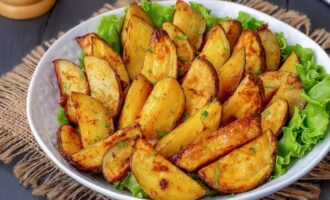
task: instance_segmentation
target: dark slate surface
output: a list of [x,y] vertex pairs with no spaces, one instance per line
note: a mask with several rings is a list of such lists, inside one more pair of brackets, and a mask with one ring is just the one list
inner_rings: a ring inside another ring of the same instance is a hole
[[[20,21],[15,21],[0,17],[0,74],[10,71],[15,65],[21,63],[21,58],[35,46],[46,40],[56,36],[59,31],[67,30],[76,25],[82,20],[87,18],[96,10],[102,6],[106,2],[110,3],[113,1],[100,0],[96,1],[80,0],[60,0],[54,8],[48,13],[35,19]],[[313,27],[318,28],[323,27],[330,31],[330,7],[318,0],[269,0],[272,2],[284,8],[293,9],[300,11],[308,15],[312,21]],[[18,181],[12,173],[13,164],[7,165],[0,162],[0,200],[4,199],[13,200],[15,199],[20,200],[45,199],[33,196],[30,189],[26,189],[20,185]],[[322,190],[321,199],[325,200],[330,198],[330,182],[326,181],[320,183]]]

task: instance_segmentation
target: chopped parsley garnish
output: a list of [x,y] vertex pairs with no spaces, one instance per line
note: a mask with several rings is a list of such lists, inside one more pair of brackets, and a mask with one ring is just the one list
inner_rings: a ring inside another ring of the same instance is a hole
[[178,35],[177,38],[179,40],[187,40],[188,38],[188,36],[186,35]]
[[125,146],[125,142],[124,141],[120,141],[119,140],[118,145],[120,148],[124,148]]
[[63,86],[66,90],[70,90],[71,86],[71,84],[66,82],[64,84],[63,82]]
[[106,121],[105,126],[105,128],[109,129],[110,127],[110,122],[108,121]]
[[265,111],[264,112],[264,116],[267,116],[271,114],[271,111],[267,110]]
[[231,194],[229,194],[228,197],[231,198],[235,197],[235,194],[233,193]]
[[150,47],[146,49],[147,52],[152,53],[153,52],[151,48]]
[[156,156],[157,154],[156,150],[155,152],[154,150],[152,153],[152,156]]
[[164,137],[168,132],[166,131],[156,131],[157,136],[160,138]]
[[262,74],[262,73],[261,69],[257,69],[255,72],[256,75],[258,76]]
[[250,150],[254,153],[252,154],[256,154],[257,151],[255,147],[251,147]]
[[207,115],[208,117],[208,112],[206,111],[202,111],[201,114],[201,116],[203,120],[206,119]]
[[185,112],[183,118],[185,122],[190,116],[189,113]]
[[215,185],[217,189],[219,186],[219,182],[220,172],[219,168],[216,168],[215,171]]
[[64,109],[62,107],[60,108],[59,108],[57,112],[57,116],[58,124],[61,126],[65,124],[68,124],[69,122],[69,121],[66,116],[65,113]]

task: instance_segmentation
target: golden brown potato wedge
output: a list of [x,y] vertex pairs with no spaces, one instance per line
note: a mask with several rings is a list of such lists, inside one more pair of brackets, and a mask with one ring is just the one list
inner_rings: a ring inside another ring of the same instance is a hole
[[241,49],[231,56],[229,60],[223,65],[218,72],[219,82],[219,93],[218,97],[221,102],[225,102],[234,92],[238,86],[244,75],[245,59],[245,50]]
[[223,115],[221,125],[225,125],[235,120],[251,115],[251,114],[261,112],[263,107],[264,96],[264,92],[262,83],[259,78],[250,73],[245,76],[245,77],[241,82],[232,96],[224,103],[223,108]]
[[220,23],[224,29],[226,33],[228,41],[229,41],[231,51],[233,50],[242,32],[242,26],[239,20],[229,19],[221,22]]
[[165,22],[162,27],[168,34],[171,39],[174,43],[176,47],[178,59],[178,63],[179,67],[178,74],[179,76],[183,76],[189,69],[192,62],[195,56],[193,47],[191,45],[188,40],[188,36],[187,36],[175,25],[171,23],[167,22]]
[[156,149],[160,154],[166,158],[169,158],[183,150],[189,145],[193,143],[200,137],[203,135],[208,135],[217,129],[220,123],[222,111],[222,107],[218,100],[210,103],[203,108],[185,121],[164,137],[157,143]]
[[139,184],[142,188],[148,195],[151,199],[164,200],[171,199],[190,200],[197,199],[205,195],[206,190],[202,187],[190,177],[181,171],[171,163],[159,154],[157,154],[153,147],[146,140],[140,139],[136,142],[133,152],[130,165],[133,174]]
[[152,84],[148,81],[148,79],[141,74],[138,74],[129,89],[127,95],[125,99],[125,102],[121,112],[118,124],[119,129],[123,128],[137,120],[142,109],[147,99],[153,88]]
[[219,24],[211,28],[207,35],[207,39],[203,48],[201,52],[200,56],[205,58],[211,62],[214,68],[218,71],[220,70],[220,69],[230,56],[230,45],[225,32],[221,25]]
[[201,169],[198,174],[201,179],[211,187],[220,192],[227,194],[244,192],[255,188],[268,180],[274,168],[276,153],[276,139],[270,130],[268,130],[259,137],[221,158],[217,161]]
[[103,157],[108,150],[115,145],[117,145],[120,141],[124,141],[128,139],[134,139],[140,137],[142,137],[142,133],[140,127],[137,123],[134,123],[127,127],[118,131],[104,139],[96,143],[85,148],[72,156],[71,161],[71,163],[79,169],[86,171],[98,171],[102,164],[103,158]]
[[146,21],[139,17],[132,15],[129,20],[127,30],[127,34],[123,43],[123,58],[129,77],[133,81],[137,74],[139,74],[143,66],[146,53],[147,53],[150,39],[153,32],[153,28]]
[[149,46],[149,48],[145,56],[144,64],[141,72],[150,82],[155,83],[161,80],[166,77],[170,77],[177,78],[178,68],[176,48],[174,44],[166,32],[165,30],[158,29],[153,32]]
[[60,105],[65,108],[65,112],[68,118],[72,123],[77,124],[77,120],[76,113],[74,106],[71,99],[71,92],[75,91],[86,94],[90,94],[90,89],[84,72],[76,65],[72,62],[67,60],[61,59],[53,61],[56,76],[57,76],[58,85],[60,92]]
[[66,124],[59,127],[57,134],[57,141],[59,150],[62,156],[66,159],[70,160],[71,156],[76,153],[80,151],[82,149],[82,145],[80,136],[76,129],[71,126],[71,125]]
[[113,183],[118,181],[127,176],[128,173],[130,168],[130,158],[132,154],[133,148],[135,143],[135,139],[128,139],[126,140],[122,140],[112,147],[104,154],[102,164],[102,171],[103,175],[105,178],[109,183]]
[[110,116],[108,111],[99,100],[93,98],[87,95],[80,93],[76,92],[72,92],[72,100],[75,107],[78,120],[78,124],[80,129],[80,134],[82,142],[83,147],[85,148],[90,145],[95,143],[107,137],[111,133],[112,133],[114,129],[113,122]]
[[98,37],[96,33],[88,33],[88,34],[81,36],[79,36],[75,38],[77,42],[83,51],[87,56],[91,56],[92,54],[92,37]]
[[272,32],[272,31],[267,28],[267,25],[262,25],[262,26],[258,28],[257,33],[258,34],[260,38],[265,51],[266,66],[266,70],[269,71],[273,71],[278,69],[281,59],[281,51],[280,46],[275,36]]
[[286,100],[279,98],[278,100],[274,102],[262,112],[261,126],[263,131],[270,129],[275,136],[278,137],[281,132],[282,127],[285,125],[288,119],[289,115],[289,106]]
[[264,70],[265,72],[265,54],[264,49],[262,45],[262,43],[258,35],[253,31],[249,29],[242,33],[233,51],[233,53],[234,53],[243,48],[245,48],[246,57],[245,72],[246,73],[252,73],[256,75],[260,75]]
[[184,110],[185,100],[183,92],[178,82],[173,78],[169,77],[163,79],[157,83],[148,98],[142,109],[140,116],[139,123],[141,126],[144,136],[149,139],[158,138],[173,130],[177,122],[182,115]]
[[176,4],[176,8],[173,19],[173,24],[180,28],[188,37],[189,41],[192,45],[194,47],[195,51],[199,50],[202,44],[203,39],[203,35],[206,29],[206,23],[203,17],[193,10],[186,2],[182,1],[177,1]]
[[176,166],[185,170],[189,172],[192,172],[226,154],[236,148],[244,144],[261,135],[262,131],[260,121],[260,115],[254,115],[245,118],[239,119],[218,130],[208,137],[203,138],[180,153],[173,158],[175,162]]
[[116,116],[119,112],[123,101],[123,95],[122,90],[119,79],[113,68],[109,65],[107,61],[93,56],[84,56],[85,69],[90,87],[91,91],[91,96],[99,100],[103,103],[105,107],[109,109],[110,115],[112,117]]
[[296,65],[300,63],[298,58],[295,52],[293,51],[284,63],[280,68],[279,70],[282,71],[294,73],[296,75],[297,75],[296,66]]
[[186,113],[192,115],[201,109],[209,102],[216,98],[218,94],[219,89],[219,82],[217,73],[213,67],[211,63],[209,63],[206,59],[197,57],[193,62],[190,68],[183,81],[182,86],[184,93],[186,101],[185,108]]

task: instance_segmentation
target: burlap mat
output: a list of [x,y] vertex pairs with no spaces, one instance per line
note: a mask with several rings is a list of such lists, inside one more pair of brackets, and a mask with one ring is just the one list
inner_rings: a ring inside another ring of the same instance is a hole
[[[60,171],[45,155],[39,147],[33,137],[26,118],[26,97],[29,83],[36,66],[47,48],[56,40],[52,39],[36,47],[23,58],[23,62],[17,66],[10,72],[4,75],[0,79],[0,160],[7,164],[13,161],[17,161],[13,172],[21,184],[25,187],[32,187],[34,195],[41,196],[46,196],[50,199],[107,199],[107,198],[83,186]],[[263,0],[239,0],[239,3],[252,7],[269,14],[299,29],[307,34],[326,50],[330,50],[330,33],[322,29],[312,30],[310,19],[305,15],[292,10],[285,10]],[[267,197],[265,199],[318,199],[321,191],[317,181],[324,180],[330,180],[330,153],[318,166],[307,175],[300,180],[289,187]],[[102,13],[128,4],[127,0],[121,1],[111,5],[106,4],[99,10],[94,15]]]

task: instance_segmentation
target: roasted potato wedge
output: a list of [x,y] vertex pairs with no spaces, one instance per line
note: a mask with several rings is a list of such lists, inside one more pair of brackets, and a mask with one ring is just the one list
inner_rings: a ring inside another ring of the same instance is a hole
[[103,158],[106,152],[115,145],[117,145],[119,141],[124,141],[130,139],[134,139],[140,137],[142,137],[142,133],[140,127],[137,123],[134,123],[127,127],[118,131],[104,139],[101,140],[96,143],[85,148],[72,156],[71,161],[71,163],[79,169],[86,171],[98,171],[99,169],[102,165]]
[[152,84],[141,74],[138,74],[129,89],[125,99],[125,102],[121,112],[118,124],[118,128],[121,129],[134,122],[138,119],[140,113],[147,99],[153,88]]
[[177,122],[183,114],[184,110],[185,101],[184,94],[178,82],[173,78],[169,77],[163,79],[157,83],[148,98],[142,109],[139,120],[144,136],[149,139],[155,139],[160,137],[165,133],[172,131],[175,126]]
[[281,132],[282,127],[285,125],[288,119],[289,115],[289,106],[286,100],[279,98],[278,100],[274,102],[269,106],[262,112],[262,117],[261,122],[262,130],[265,131],[269,129],[273,131],[272,132],[277,138]]
[[78,124],[80,129],[80,133],[82,144],[84,148],[101,140],[109,136],[114,130],[113,122],[110,116],[108,111],[99,100],[93,98],[87,95],[80,93],[76,92],[72,92],[72,100],[75,107],[78,120]]
[[104,154],[102,164],[102,172],[105,178],[109,183],[113,183],[118,181],[127,176],[128,173],[130,168],[130,158],[132,154],[133,148],[136,140],[134,139],[126,139],[128,140],[123,140],[118,143],[112,147]]
[[300,63],[298,57],[294,51],[293,51],[284,63],[280,68],[279,70],[281,71],[290,72],[296,75],[297,75],[296,66],[296,65]]
[[207,35],[207,39],[203,48],[201,52],[200,56],[205,58],[211,62],[214,68],[218,71],[220,70],[220,69],[230,56],[230,45],[225,32],[221,25],[219,24],[211,28]]
[[218,130],[208,137],[203,138],[180,153],[174,157],[175,165],[189,172],[192,172],[226,154],[236,148],[244,144],[261,135],[262,131],[260,121],[260,115],[255,115],[240,119],[239,119]]
[[91,96],[99,100],[103,103],[105,107],[109,109],[110,115],[111,117],[115,117],[119,113],[123,100],[123,94],[119,79],[113,68],[109,65],[107,61],[93,56],[84,56],[85,69],[90,87],[91,91]]
[[241,34],[243,29],[242,28],[242,24],[237,20],[229,19],[221,22],[220,23],[225,31],[227,38],[229,42],[231,51],[233,50]]
[[206,59],[197,57],[193,62],[187,74],[186,75],[182,84],[183,91],[186,99],[185,110],[190,116],[192,115],[201,109],[209,102],[216,98],[218,94],[219,89],[219,82],[217,73],[213,67],[211,63],[209,63]]
[[200,137],[203,135],[208,135],[217,129],[220,123],[222,111],[222,107],[218,100],[210,103],[203,108],[185,121],[164,137],[157,143],[156,149],[160,154],[166,158],[169,158],[183,150],[189,145],[193,143]]
[[268,130],[259,137],[221,158],[217,161],[201,169],[198,174],[201,179],[211,187],[220,192],[225,194],[240,193],[253,189],[267,181],[274,168],[277,144],[272,132]]
[[66,124],[59,127],[57,134],[57,142],[59,150],[62,156],[66,159],[70,160],[71,156],[76,153],[80,151],[82,149],[82,145],[80,136],[76,129],[71,126],[71,125]]
[[178,63],[179,67],[178,74],[179,76],[183,76],[189,69],[192,62],[195,56],[194,54],[194,50],[191,44],[189,43],[188,38],[177,26],[171,23],[167,22],[165,22],[162,27],[168,34],[171,39],[174,43],[176,47],[178,59]]
[[77,120],[76,111],[74,107],[73,103],[71,99],[71,92],[74,91],[90,95],[90,91],[86,76],[84,72],[76,65],[72,62],[67,60],[61,59],[53,61],[55,72],[57,79],[58,85],[60,92],[60,105],[65,108],[65,112],[68,118],[72,123],[77,124]]
[[267,25],[263,25],[257,30],[257,34],[258,34],[260,38],[265,51],[266,69],[268,71],[274,71],[278,69],[281,59],[281,51],[280,46],[275,36],[272,31],[267,28]]
[[83,51],[87,56],[91,56],[92,54],[92,37],[98,37],[96,33],[88,33],[88,34],[81,36],[76,37],[75,39]]
[[242,33],[233,51],[233,53],[235,53],[239,50],[243,48],[245,49],[246,56],[245,73],[252,73],[256,75],[260,75],[261,73],[265,71],[265,54],[264,49],[262,45],[262,43],[258,35],[253,31],[249,29]]
[[166,77],[170,77],[177,78],[178,69],[177,56],[176,48],[174,44],[166,32],[165,30],[158,29],[153,32],[150,43],[149,48],[145,56],[144,64],[141,72],[145,77],[149,79],[150,82],[155,83],[161,80]]
[[244,75],[245,59],[245,50],[241,49],[231,56],[229,60],[223,65],[218,72],[219,82],[219,90],[218,97],[221,102],[225,102],[234,92],[238,86]]
[[189,41],[192,45],[196,51],[200,49],[203,41],[203,35],[206,29],[206,23],[203,17],[193,10],[186,2],[182,1],[177,1],[176,4],[176,8],[173,19],[173,24],[175,25],[185,33],[188,37]]
[[223,115],[221,125],[225,125],[232,121],[245,117],[254,113],[262,112],[264,97],[264,91],[262,83],[259,78],[250,73],[245,76],[245,77],[241,82],[232,96],[224,103],[223,108]]
[[136,143],[133,152],[130,165],[133,174],[139,184],[142,188],[148,195],[151,199],[162,200],[172,199],[189,200],[197,199],[205,195],[206,190],[202,187],[190,177],[181,171],[171,163],[159,154],[157,154],[153,147],[147,141],[143,139],[139,139]]
[[145,56],[148,50],[149,42],[151,38],[153,31],[153,27],[149,25],[146,21],[141,18],[131,14],[128,24],[127,30],[127,34],[123,43],[123,59],[129,76],[131,80],[135,80],[134,79],[138,73],[139,74],[143,67],[144,63]]

